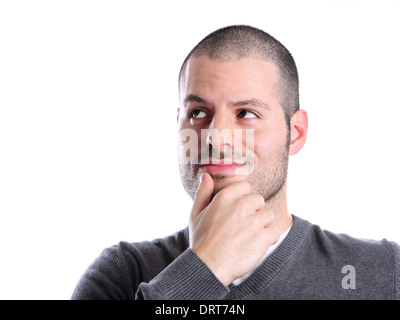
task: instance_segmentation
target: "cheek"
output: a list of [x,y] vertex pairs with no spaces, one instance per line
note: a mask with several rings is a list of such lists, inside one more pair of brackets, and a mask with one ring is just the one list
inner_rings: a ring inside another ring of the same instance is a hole
[[178,128],[178,132],[177,137],[178,151],[181,163],[188,164],[199,164],[199,156],[205,149],[204,143],[202,143],[202,132],[199,130],[195,130],[192,128],[182,126]]
[[259,132],[255,133],[254,138],[254,149],[255,161],[259,160],[258,161],[262,162],[266,159],[270,159],[274,157],[281,149],[283,145],[286,145],[286,132],[283,132],[279,131],[263,132]]

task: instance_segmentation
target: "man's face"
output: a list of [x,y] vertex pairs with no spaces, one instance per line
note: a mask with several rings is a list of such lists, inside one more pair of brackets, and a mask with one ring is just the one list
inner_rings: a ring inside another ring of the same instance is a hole
[[[278,98],[278,71],[276,65],[261,59],[250,58],[228,61],[220,61],[201,56],[189,60],[180,85],[181,102],[178,111],[178,127],[179,133],[190,131],[197,134],[190,137],[191,141],[187,141],[186,135],[180,136],[178,143],[179,164],[182,181],[185,189],[193,199],[198,186],[201,173],[206,171],[213,177],[215,185],[214,194],[230,183],[248,179],[254,192],[262,194],[267,202],[279,192],[286,182],[290,136],[285,120],[284,113]],[[193,151],[197,153],[191,158],[197,160],[188,163],[188,154]],[[226,135],[229,131],[231,135],[231,139]],[[224,134],[215,135],[215,131]]]

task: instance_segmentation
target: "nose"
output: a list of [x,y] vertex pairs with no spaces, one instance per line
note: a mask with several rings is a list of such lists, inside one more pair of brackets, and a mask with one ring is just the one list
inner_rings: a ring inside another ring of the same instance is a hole
[[230,121],[229,116],[222,113],[216,113],[213,118],[208,129],[206,142],[208,146],[214,149],[223,151],[227,147],[233,148],[233,136],[234,124]]

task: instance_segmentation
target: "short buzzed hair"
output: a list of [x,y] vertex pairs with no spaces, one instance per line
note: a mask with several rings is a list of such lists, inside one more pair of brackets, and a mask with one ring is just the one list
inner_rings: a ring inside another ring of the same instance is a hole
[[281,106],[282,104],[286,122],[289,126],[291,117],[299,108],[299,81],[297,69],[295,62],[290,52],[282,44],[269,34],[259,29],[245,25],[235,25],[219,29],[210,34],[198,43],[192,50],[183,62],[179,75],[179,85],[180,85],[186,66],[190,58],[197,57],[205,55],[212,59],[224,61],[237,60],[248,57],[253,57],[263,59],[273,63],[277,66],[279,73],[278,93]]

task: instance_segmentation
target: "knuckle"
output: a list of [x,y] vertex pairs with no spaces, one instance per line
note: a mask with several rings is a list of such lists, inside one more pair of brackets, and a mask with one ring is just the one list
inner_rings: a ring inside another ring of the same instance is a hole
[[240,183],[242,183],[244,191],[250,193],[252,188],[251,189],[251,184],[247,181],[243,181]]
[[238,199],[236,203],[236,209],[240,212],[244,214],[247,214],[249,209],[249,205],[248,201],[245,197],[241,197],[243,198]]
[[266,220],[266,224],[268,225],[272,224],[272,223],[274,220],[274,216],[273,212],[269,211],[267,211],[265,215]]
[[263,228],[262,222],[256,214],[253,214],[249,216],[247,220],[247,227],[253,231],[254,232],[256,232],[258,230],[264,229]]
[[224,203],[230,199],[231,197],[229,190],[223,189],[217,193],[214,198],[215,201],[217,202]]
[[262,201],[265,205],[265,199],[261,194],[257,194],[257,195],[261,202]]
[[264,207],[265,205],[265,200],[263,196],[259,194],[254,194],[254,201],[259,204],[259,207]]
[[246,194],[251,193],[251,185],[247,180],[245,181],[241,181],[235,182],[235,185],[240,189],[242,194]]

